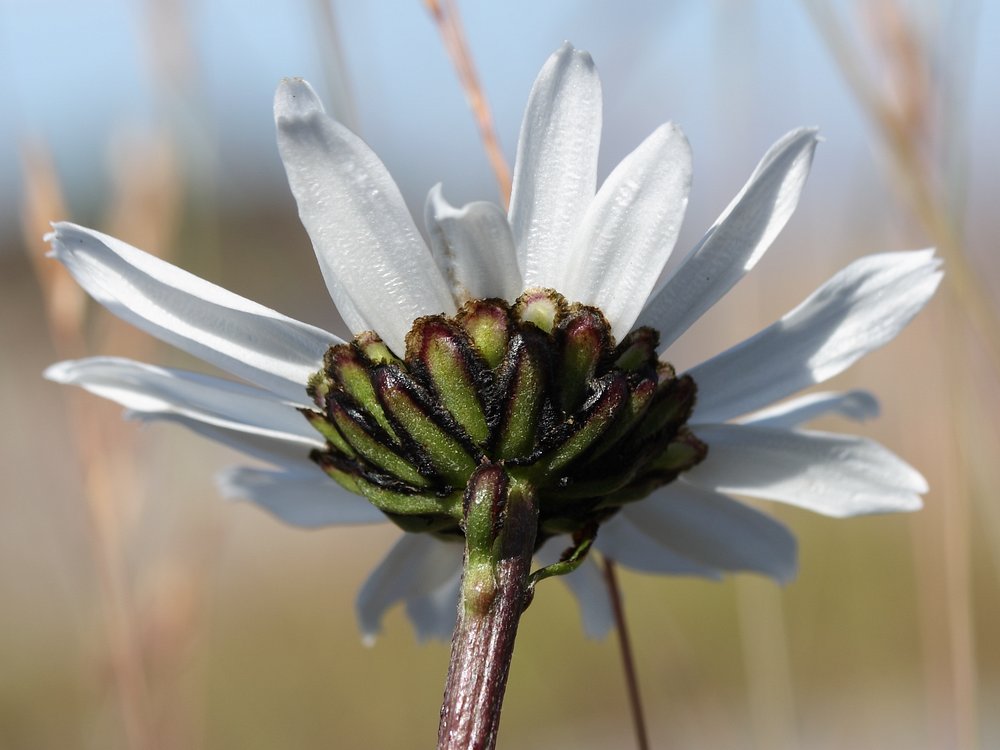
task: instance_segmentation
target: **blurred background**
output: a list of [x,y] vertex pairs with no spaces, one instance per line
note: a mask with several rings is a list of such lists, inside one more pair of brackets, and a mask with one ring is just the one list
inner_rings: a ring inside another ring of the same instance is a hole
[[[498,198],[497,182],[438,25],[420,0],[350,3],[333,0],[0,0],[0,416],[0,710],[0,748],[404,748],[432,746],[448,655],[446,643],[419,644],[401,611],[392,612],[375,647],[362,646],[352,610],[355,592],[397,534],[388,526],[303,531],[283,526],[253,506],[220,500],[212,474],[240,458],[173,426],[128,424],[112,404],[41,380],[44,366],[60,358],[107,353],[197,369],[200,365],[126,327],[84,300],[53,262],[42,259],[47,221],[66,218],[101,229],[293,317],[341,332],[288,192],[274,142],[271,99],[281,76],[303,75],[383,159],[418,217],[428,188],[441,181],[451,203]],[[460,3],[461,25],[506,161],[512,162],[524,103],[537,70],[565,38],[593,54],[603,78],[605,109],[601,178],[661,121],[679,122],[693,145],[696,181],[677,255],[689,248],[735,195],[768,145],[794,126],[820,125],[824,138],[798,212],[757,269],[674,347],[669,357],[680,369],[728,346],[781,316],[845,263],[870,252],[936,245],[947,261],[946,287],[900,338],[833,381],[833,388],[868,387],[882,399],[883,417],[861,426],[830,420],[817,426],[874,436],[926,473],[932,489],[920,514],[837,521],[782,507],[768,508],[793,528],[801,544],[801,575],[785,588],[746,575],[713,582],[621,574],[654,748],[1000,748],[1000,446],[997,423],[1000,374],[998,180],[1000,4],[970,2],[631,2],[513,0],[505,3]],[[585,639],[573,601],[559,583],[545,583],[523,619],[504,711],[500,748],[629,747],[633,741],[616,643]]]

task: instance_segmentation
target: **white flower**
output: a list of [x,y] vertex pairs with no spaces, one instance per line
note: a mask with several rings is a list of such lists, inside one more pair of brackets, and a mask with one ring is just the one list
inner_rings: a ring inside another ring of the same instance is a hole
[[[814,130],[794,130],[773,146],[724,213],[663,283],[655,285],[675,243],[687,202],[691,170],[689,145],[676,125],[664,124],[624,159],[597,190],[596,172],[601,120],[601,86],[589,55],[565,45],[546,62],[531,93],[519,141],[509,217],[490,202],[452,208],[436,186],[427,198],[428,249],[385,167],[363,141],[325,114],[313,90],[302,79],[285,80],[277,90],[275,113],[281,157],[331,297],[353,333],[374,330],[397,353],[413,320],[427,314],[452,314],[468,298],[501,297],[511,301],[527,288],[548,287],[604,311],[617,339],[640,324],[661,332],[661,353],[756,264],[788,220],[799,199],[816,143]],[[932,250],[871,255],[849,265],[788,314],[752,338],[688,371],[698,386],[698,402],[688,426],[710,449],[705,461],[643,501],[629,504],[601,528],[595,545],[606,555],[638,571],[718,576],[724,571],[752,569],[784,582],[796,573],[796,542],[784,526],[726,495],[777,500],[835,517],[917,509],[927,484],[915,470],[871,439],[802,430],[800,425],[827,412],[862,420],[878,412],[868,392],[818,393],[783,401],[803,389],[831,378],[896,335],[931,297],[942,276]],[[62,362],[47,369],[46,376],[116,401],[138,418],[170,420],[271,464],[274,468],[238,467],[221,475],[223,493],[249,499],[289,523],[305,527],[376,522],[385,519],[369,502],[340,488],[309,459],[309,452],[326,444],[295,408],[311,404],[304,387],[338,337],[237,296],[105,234],[60,222],[50,236],[53,254],[91,295],[119,317],[251,384],[108,357]],[[426,534],[404,534],[365,584],[357,602],[363,632],[373,636],[386,609],[402,600],[421,637],[451,634],[463,549]],[[587,562],[564,580],[579,597],[587,632],[599,636],[611,626],[608,604],[596,566]],[[540,563],[553,562],[566,543],[557,537],[539,550]]]

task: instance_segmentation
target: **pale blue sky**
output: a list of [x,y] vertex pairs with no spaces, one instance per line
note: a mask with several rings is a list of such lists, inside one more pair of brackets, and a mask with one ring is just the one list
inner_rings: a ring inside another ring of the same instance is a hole
[[[672,119],[682,126],[694,146],[696,188],[721,181],[730,193],[771,141],[797,125],[821,125],[826,141],[819,156],[827,185],[858,179],[858,170],[871,169],[870,133],[799,2],[635,2],[627,4],[572,0],[461,3],[468,34],[506,152],[512,158],[525,99],[538,67],[565,38],[592,53],[603,75],[605,98],[604,172],[663,120]],[[185,108],[157,94],[149,56],[148,2],[135,0],[0,0],[0,156],[0,187],[4,192],[0,220],[9,224],[17,195],[16,146],[25,135],[40,135],[52,146],[73,201],[84,202],[105,188],[108,143],[124,124],[171,122],[191,140],[184,147],[190,161],[221,152],[200,167],[214,173],[226,196],[238,200],[243,187],[269,184],[280,175],[270,111],[274,86],[284,75],[303,75],[325,93],[323,44],[313,0],[171,0],[185,11],[193,40],[186,61],[195,73]],[[383,2],[334,2],[363,135],[384,159],[414,206],[431,185],[441,180],[452,202],[494,197],[484,156],[452,69],[420,0],[387,0]],[[977,152],[975,170],[996,163],[997,87],[1000,47],[996,42],[1000,4],[983,3],[967,44],[942,51],[949,55],[974,53],[971,82],[971,133]],[[953,11],[935,23],[963,22]]]

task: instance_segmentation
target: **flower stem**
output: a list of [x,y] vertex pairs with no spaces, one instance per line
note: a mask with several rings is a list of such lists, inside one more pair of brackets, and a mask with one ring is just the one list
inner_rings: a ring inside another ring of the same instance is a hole
[[649,750],[649,744],[637,677],[637,673],[620,591],[614,561],[604,557],[603,567],[618,635],[620,650],[638,750]]
[[537,502],[533,488],[527,483],[511,478],[500,465],[486,464],[478,468],[468,483],[464,503],[466,546],[458,619],[452,641],[451,658],[440,717],[438,750],[492,750],[495,744],[503,698],[519,619],[530,600],[528,578],[537,530]]

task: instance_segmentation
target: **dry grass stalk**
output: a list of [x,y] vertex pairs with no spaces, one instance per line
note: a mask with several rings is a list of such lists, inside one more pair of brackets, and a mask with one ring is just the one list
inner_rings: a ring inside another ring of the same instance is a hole
[[49,152],[39,140],[23,143],[20,151],[24,190],[21,217],[22,230],[30,260],[42,292],[50,334],[60,356],[78,356],[83,350],[75,348],[80,342],[87,297],[65,270],[45,257],[47,247],[41,238],[49,229],[49,222],[55,217],[67,215],[59,181]]
[[[111,671],[128,747],[145,750],[157,747],[151,717],[143,662],[137,639],[137,630],[123,557],[122,516],[115,500],[125,483],[121,471],[123,463],[117,459],[123,444],[110,438],[106,424],[95,416],[95,402],[84,393],[74,390],[64,392],[68,408],[67,423],[81,470],[81,493],[86,501],[90,544],[98,579]],[[42,236],[48,231],[51,217],[67,216],[58,179],[47,150],[38,141],[21,149],[25,201],[22,213],[22,229],[45,305],[47,322],[56,356],[70,358],[80,356],[88,350],[84,326],[86,302],[83,293],[62,267],[44,257],[46,249]]]
[[[135,545],[136,526],[142,512],[143,481],[133,425],[107,421],[101,404],[81,390],[66,389],[67,423],[81,472],[81,491],[87,511],[89,543],[97,577],[110,672],[127,746],[135,750],[150,750],[165,746],[156,723],[149,688],[149,666],[167,661],[180,650],[176,644],[190,639],[177,636],[177,623],[171,623],[169,638],[150,639],[148,635],[168,632],[155,620],[165,609],[158,603],[162,595],[177,591],[176,580],[159,592],[144,590],[157,581],[146,575],[142,559],[130,568],[129,556]],[[25,201],[22,213],[22,231],[45,304],[47,326],[56,356],[62,359],[80,358],[93,350],[87,333],[87,297],[62,266],[46,258],[47,244],[42,240],[51,220],[69,216],[51,157],[42,143],[27,143],[21,151]],[[135,244],[150,248],[170,247],[178,225],[182,192],[172,140],[166,133],[135,134],[113,139],[112,172],[113,195],[105,227],[113,234],[127,237]],[[102,319],[94,343],[98,351],[128,351],[141,357],[153,348],[152,340],[119,321]],[[137,606],[140,599],[153,602],[147,607]],[[190,581],[198,579],[188,571]]]
[[881,54],[880,61],[889,75],[889,84],[880,90],[874,83],[875,77],[860,66],[863,56],[826,0],[804,0],[819,30],[863,110],[874,123],[895,171],[896,188],[947,262],[946,282],[952,290],[952,298],[976,329],[988,352],[996,374],[1000,375],[1000,319],[978,274],[965,253],[960,223],[949,210],[949,203],[941,192],[940,167],[933,162],[932,141],[939,128],[933,117],[940,96],[928,71],[929,61],[927,51],[912,22],[894,0],[885,0],[872,6],[880,10],[868,16],[868,25],[878,29],[872,32]]
[[484,149],[498,185],[502,205],[508,208],[512,189],[511,173],[500,147],[488,101],[481,86],[458,12],[454,0],[425,0],[425,4],[431,14],[454,66],[476,121]]
[[[862,66],[863,48],[850,37],[834,10],[823,0],[807,0],[806,6],[862,108],[874,124],[895,172],[895,189],[944,257],[950,304],[945,309],[947,333],[939,338],[945,351],[937,354],[954,371],[962,369],[957,363],[968,360],[960,323],[950,311],[957,309],[974,328],[991,361],[995,375],[1000,374],[1000,319],[965,251],[961,223],[946,192],[946,167],[935,159],[935,141],[957,113],[939,105],[945,96],[931,70],[929,47],[914,21],[895,0],[866,5],[865,27],[870,40],[869,47],[886,79],[884,86],[876,86],[877,76]],[[946,743],[964,749],[978,747],[977,678],[971,586],[969,476],[973,475],[969,454],[961,449],[969,435],[962,427],[962,414],[970,400],[968,395],[950,379],[944,390],[949,411],[941,416],[943,443],[952,447],[946,459],[949,465],[937,493],[948,501],[927,510],[941,517],[936,523],[920,516],[914,520],[915,549],[924,642],[926,678],[931,719],[951,724]],[[940,638],[940,599],[948,611],[946,631]],[[942,673],[950,695],[941,695]],[[941,704],[950,705],[950,710],[940,711]]]

